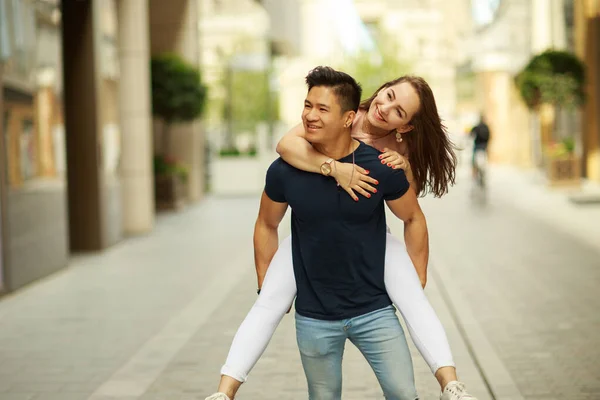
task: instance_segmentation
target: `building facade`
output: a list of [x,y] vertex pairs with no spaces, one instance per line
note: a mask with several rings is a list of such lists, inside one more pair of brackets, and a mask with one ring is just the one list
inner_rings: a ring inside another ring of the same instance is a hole
[[587,100],[582,112],[582,136],[584,168],[583,169],[585,176],[592,181],[600,183],[600,2],[588,0],[571,0],[573,4],[573,12],[574,22],[572,35],[576,54],[586,63],[586,76],[587,86],[586,90]]
[[489,149],[489,157],[492,162],[527,165],[531,163],[532,144],[530,134],[530,113],[520,99],[513,81],[515,74],[526,64],[531,54],[532,40],[532,16],[531,2],[524,2],[517,0],[504,0],[485,2],[472,2],[470,6],[471,22],[471,31],[465,38],[464,47],[468,49],[468,60],[460,78],[470,80],[468,94],[462,100],[461,111],[473,115],[470,121],[471,127],[482,114],[491,128],[492,138]]
[[407,62],[413,74],[424,77],[433,90],[440,113],[446,121],[454,119],[456,110],[456,86],[455,81],[457,67],[462,61],[465,55],[460,40],[469,27],[469,10],[466,2],[459,0],[412,0],[403,2],[383,0],[355,0],[357,8],[363,21],[370,27],[377,27],[381,36],[380,41],[394,41],[396,52],[396,57]]
[[[101,0],[75,1],[44,0],[0,0],[0,61],[2,89],[1,115],[3,119],[0,149],[2,240],[2,287],[7,291],[14,290],[66,266],[71,252],[103,250],[130,235],[145,233],[153,228],[155,211],[152,161],[154,146],[150,85],[150,56],[166,52],[178,53],[196,66],[199,60],[197,28],[198,12],[196,1],[186,0]],[[172,150],[190,169],[189,199],[200,199],[203,192],[203,138],[199,123],[178,126],[172,138]]]
[[[201,16],[198,23],[199,31],[202,73],[209,90],[209,102],[204,121],[205,127],[211,147],[216,152],[221,149],[235,144],[236,131],[243,130],[234,119],[240,116],[234,115],[232,103],[239,104],[239,101],[258,101],[254,98],[238,99],[249,91],[235,93],[241,87],[233,85],[240,79],[239,75],[244,73],[254,78],[268,75],[270,56],[270,43],[269,38],[270,18],[263,6],[254,0],[198,0],[201,11]],[[255,86],[257,82],[248,82],[248,88]]]
[[[527,167],[541,166],[543,149],[548,140],[559,140],[560,137],[549,138],[544,126],[545,114],[529,111],[522,102],[514,84],[514,77],[534,55],[549,49],[572,51],[584,62],[586,69],[586,102],[580,113],[565,115],[560,120],[566,125],[563,130],[576,139],[577,153],[582,157],[583,176],[594,181],[600,181],[600,125],[599,121],[600,75],[599,57],[600,51],[599,36],[600,4],[594,0],[534,0],[527,2],[516,0],[502,0],[493,2],[480,2],[488,4],[488,12],[473,9],[474,26],[466,47],[474,50],[469,56],[469,62],[464,74],[473,76],[470,97],[459,102],[461,107],[472,112],[480,109],[488,119],[493,134],[490,146],[490,154],[492,161]],[[482,15],[486,16],[480,22],[476,19]]]
[[62,77],[62,47],[59,3],[50,1],[15,1],[1,0],[0,5],[0,23],[2,103],[1,112],[2,119],[0,145],[1,192],[2,238],[2,278],[1,287],[5,290],[11,290],[66,266],[69,251],[68,214],[67,206],[68,200],[64,156],[64,112],[62,104],[64,89]]

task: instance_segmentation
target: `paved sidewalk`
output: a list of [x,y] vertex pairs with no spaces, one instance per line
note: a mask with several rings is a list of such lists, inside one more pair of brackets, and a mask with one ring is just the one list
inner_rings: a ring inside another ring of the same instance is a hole
[[564,191],[547,189],[533,174],[519,174],[514,169],[503,167],[489,167],[488,201],[485,207],[474,203],[470,195],[470,174],[467,168],[460,168],[458,184],[443,200],[427,198],[422,201],[431,232],[432,272],[444,279],[444,287],[450,291],[449,303],[457,309],[457,319],[464,328],[468,342],[496,396],[514,393],[527,399],[562,400],[596,400],[600,398],[600,380],[597,372],[600,368],[600,291],[600,261],[599,206],[575,206],[568,201]]
[[[521,210],[530,216],[540,220],[600,250],[600,201],[588,204],[577,204],[569,199],[575,197],[593,198],[600,200],[600,184],[583,181],[581,188],[553,188],[549,187],[545,178],[539,170],[520,170],[515,167],[503,166],[492,166],[490,173],[490,186],[493,190],[493,195]],[[508,190],[501,190],[504,186]]]
[[[252,229],[258,207],[257,198],[229,199],[209,198],[201,204],[178,214],[161,216],[153,233],[147,236],[128,240],[101,254],[74,258],[70,268],[0,300],[0,400],[50,400],[201,399],[215,390],[220,368],[234,333],[256,296],[251,243]],[[264,356],[259,362],[240,394],[240,399],[306,399],[306,386],[296,346],[292,316],[286,316]],[[484,383],[451,316],[437,282],[432,278],[427,291],[447,330],[461,376],[481,400],[489,400]],[[382,397],[373,374],[358,352],[349,343],[344,363],[344,399],[376,399]],[[423,399],[438,399],[437,384],[422,359],[412,347],[419,390]]]

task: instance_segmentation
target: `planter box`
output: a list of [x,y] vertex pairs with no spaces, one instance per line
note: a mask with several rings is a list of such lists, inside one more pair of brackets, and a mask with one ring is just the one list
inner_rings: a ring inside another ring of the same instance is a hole
[[547,176],[550,186],[579,186],[581,183],[581,161],[579,157],[571,156],[566,158],[548,159],[547,164]]
[[164,175],[162,176],[155,176],[155,205],[157,210],[174,210],[182,208],[185,204],[187,189],[187,184],[182,178],[176,175]]
[[266,171],[273,159],[264,160],[259,157],[253,157],[242,156],[238,157],[225,157],[215,158],[212,165],[211,178],[211,192],[216,195],[228,196],[259,195],[264,188],[265,176]]

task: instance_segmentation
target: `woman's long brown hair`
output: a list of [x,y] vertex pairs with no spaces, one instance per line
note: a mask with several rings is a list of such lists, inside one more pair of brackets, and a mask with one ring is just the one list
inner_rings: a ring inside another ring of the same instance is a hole
[[413,131],[403,135],[402,139],[406,141],[409,154],[409,159],[418,195],[423,196],[430,192],[436,197],[440,197],[448,192],[449,186],[454,185],[457,160],[455,152],[455,147],[450,140],[446,128],[440,119],[432,90],[423,78],[412,76],[403,76],[384,84],[369,98],[361,102],[359,109],[368,111],[372,102],[381,90],[399,83],[406,82],[410,83],[416,91],[420,99],[420,107],[409,123],[414,127]]

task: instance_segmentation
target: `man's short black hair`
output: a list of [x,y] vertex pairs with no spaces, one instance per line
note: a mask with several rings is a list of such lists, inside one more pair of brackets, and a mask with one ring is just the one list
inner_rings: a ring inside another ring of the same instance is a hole
[[349,111],[357,111],[360,103],[362,89],[360,85],[356,80],[346,73],[334,69],[326,66],[318,66],[310,71],[306,77],[306,82],[309,91],[314,87],[324,86],[332,88],[338,98],[342,113]]

